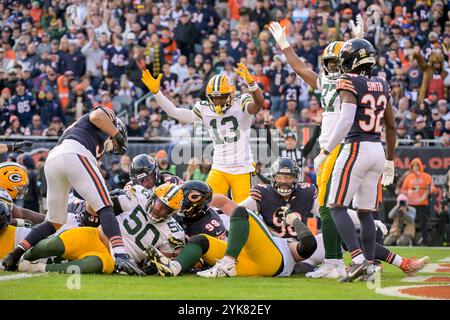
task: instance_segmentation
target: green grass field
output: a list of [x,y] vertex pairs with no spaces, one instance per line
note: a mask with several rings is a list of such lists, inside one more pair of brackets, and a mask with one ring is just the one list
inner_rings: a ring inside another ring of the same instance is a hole
[[[149,277],[141,278],[122,275],[81,275],[81,288],[70,290],[66,285],[71,276],[60,274],[48,274],[36,277],[12,280],[4,280],[5,276],[17,274],[6,272],[0,272],[0,299],[146,299],[236,299],[240,300],[251,299],[314,299],[393,299],[395,298],[377,294],[374,290],[368,289],[366,283],[359,282],[343,284],[334,280],[318,279],[309,279],[299,276],[295,276],[287,278],[233,278],[205,279],[194,276],[184,276],[171,278]],[[442,258],[450,257],[450,248],[415,248],[392,248],[394,252],[406,257],[414,256],[420,257],[428,254],[431,263],[436,263]],[[382,274],[381,287],[405,285],[401,280],[405,276],[400,270],[384,263],[384,270]]]

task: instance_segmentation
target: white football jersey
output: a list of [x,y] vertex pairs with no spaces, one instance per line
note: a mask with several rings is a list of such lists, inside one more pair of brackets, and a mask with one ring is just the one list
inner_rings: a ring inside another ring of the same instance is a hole
[[209,101],[201,101],[196,103],[193,109],[193,112],[197,120],[201,121],[203,125],[207,130],[213,142],[214,151],[212,168],[231,174],[242,174],[254,171],[252,150],[251,152],[250,138],[252,115],[247,112],[248,104],[252,101],[252,97],[248,94],[242,94],[234,99],[230,108],[226,111],[224,115],[220,115],[211,110]]
[[184,241],[184,232],[180,225],[172,218],[167,221],[155,224],[149,221],[146,213],[139,204],[131,211],[124,212],[117,216],[116,216],[120,227],[126,253],[137,262],[140,262],[144,260],[146,256],[146,249],[151,245],[164,252],[172,253],[173,249],[169,241],[172,236],[178,240]]
[[118,200],[123,212],[130,211],[134,210],[138,205],[145,209],[150,198],[153,192],[139,185],[134,184],[124,189],[126,194],[118,196]]
[[338,122],[340,115],[340,111],[341,103],[339,93],[336,89],[336,80],[329,79],[326,75],[322,72],[317,80],[317,87],[321,92],[321,96],[320,100],[323,111],[322,116],[323,114],[321,129],[321,134],[319,140],[320,147],[325,147],[327,144],[330,137],[333,132],[335,127]]

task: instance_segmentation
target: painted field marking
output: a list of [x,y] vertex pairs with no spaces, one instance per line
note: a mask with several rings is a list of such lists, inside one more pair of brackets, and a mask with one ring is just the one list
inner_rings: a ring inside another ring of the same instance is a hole
[[441,264],[435,263],[430,263],[421,270],[418,272],[423,273],[450,273],[450,263],[439,263]]
[[450,285],[413,285],[411,286],[399,286],[382,288],[378,288],[374,291],[377,293],[389,296],[407,298],[426,300],[450,300]]
[[450,276],[418,276],[414,277],[408,277],[404,278],[401,280],[402,282],[415,283],[450,283]]
[[22,279],[27,278],[36,277],[46,275],[46,273],[35,274],[19,273],[20,274],[16,274],[0,276],[0,281],[6,281]]
[[450,263],[450,257],[445,257],[447,258],[444,258],[438,261],[441,262],[446,262]]

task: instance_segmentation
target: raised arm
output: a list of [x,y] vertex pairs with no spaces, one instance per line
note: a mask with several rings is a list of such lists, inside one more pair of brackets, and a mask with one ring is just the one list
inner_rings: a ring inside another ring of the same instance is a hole
[[295,72],[297,74],[313,89],[317,89],[317,83],[318,75],[313,70],[309,68],[303,60],[299,58],[292,48],[287,40],[286,35],[286,27],[282,27],[278,22],[271,22],[268,28],[271,33],[280,47],[288,62]]
[[249,102],[247,106],[247,113],[255,115],[260,111],[264,104],[265,99],[262,91],[249,72],[246,66],[242,63],[238,63],[235,70],[237,74],[243,78],[246,82],[251,95],[252,95],[253,101]]
[[160,83],[162,76],[160,73],[156,79],[151,75],[148,69],[143,71],[141,80],[153,94],[159,106],[171,117],[183,123],[193,123],[195,118],[193,111],[180,108],[177,108],[160,90]]

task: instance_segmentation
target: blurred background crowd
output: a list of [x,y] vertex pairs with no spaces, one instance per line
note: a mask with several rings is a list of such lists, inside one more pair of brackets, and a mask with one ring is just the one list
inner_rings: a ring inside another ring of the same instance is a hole
[[[167,117],[141,83],[141,72],[147,68],[155,75],[163,72],[162,90],[179,107],[190,108],[202,98],[206,82],[213,74],[224,73],[236,80],[238,90],[247,90],[234,71],[236,63],[243,62],[266,93],[265,109],[254,118],[253,128],[258,129],[270,128],[288,140],[297,134],[299,125],[318,125],[321,119],[320,92],[313,90],[293,72],[266,27],[273,19],[287,27],[288,38],[298,55],[318,73],[321,69],[321,55],[326,45],[335,40],[346,41],[352,37],[348,22],[361,13],[366,23],[366,38],[377,47],[377,64],[372,73],[388,80],[392,88],[392,103],[395,111],[400,145],[417,146],[425,145],[450,146],[449,68],[450,50],[450,1],[370,0],[115,0],[108,1],[91,0],[0,0],[0,136],[42,136],[57,137],[79,117],[100,105],[108,107],[127,119],[128,135],[145,139],[172,138],[193,134],[192,125],[183,125]],[[154,154],[163,169],[178,174],[185,179],[205,179],[211,165],[208,159],[201,160],[193,158],[180,175],[164,149]],[[120,187],[126,179],[130,159],[127,155],[103,168],[103,173],[111,185]],[[44,158],[38,161],[26,160],[25,164],[36,174],[37,188],[45,193],[45,179],[39,179]],[[314,183],[314,176],[311,165],[305,172],[305,179]],[[257,182],[268,182],[257,167]],[[420,195],[430,197],[431,181]],[[28,201],[39,199],[31,188]],[[396,187],[407,194],[409,185]],[[420,205],[428,202],[421,198]],[[12,161],[16,155],[9,155]]]

